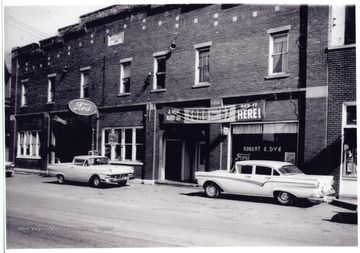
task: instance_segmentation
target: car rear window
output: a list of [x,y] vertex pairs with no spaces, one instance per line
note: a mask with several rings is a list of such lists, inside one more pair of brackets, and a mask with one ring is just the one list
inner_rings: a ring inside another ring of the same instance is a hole
[[269,175],[269,177],[272,173],[272,168],[268,167],[260,166],[256,166],[256,170],[255,174],[260,175]]
[[250,165],[243,165],[242,167],[241,165],[240,173],[243,174],[252,174],[252,166]]

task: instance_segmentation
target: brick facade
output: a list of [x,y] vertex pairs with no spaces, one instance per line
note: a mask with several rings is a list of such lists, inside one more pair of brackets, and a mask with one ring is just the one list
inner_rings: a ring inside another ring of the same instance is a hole
[[[186,126],[169,126],[163,123],[163,107],[210,107],[212,99],[220,99],[223,105],[227,105],[265,100],[267,115],[265,123],[294,121],[299,125],[296,159],[299,166],[311,173],[326,173],[309,162],[330,143],[335,129],[327,132],[327,95],[308,95],[307,88],[323,89],[327,87],[329,61],[338,61],[335,53],[327,55],[329,6],[265,5],[141,5],[133,7],[121,6],[110,7],[80,17],[79,23],[59,30],[59,35],[13,51],[13,67],[18,65],[18,77],[12,79],[13,95],[17,86],[17,97],[12,97],[17,121],[17,130],[25,122],[26,115],[43,114],[43,119],[49,126],[43,125],[41,129],[44,154],[41,159],[44,168],[50,160],[49,155],[50,131],[53,127],[53,117],[59,115],[70,120],[67,104],[72,100],[80,97],[81,69],[89,69],[89,99],[99,107],[99,117],[91,116],[89,120],[89,136],[96,142],[99,152],[103,144],[102,130],[107,127],[140,127],[144,129],[144,152],[141,163],[136,163],[136,177],[146,180],[164,179],[166,156],[165,152],[166,140],[187,135],[184,147],[184,166],[192,167],[197,156],[192,154],[200,141],[205,140],[206,146],[205,170],[228,169],[231,152],[231,136],[222,135],[221,130],[223,126],[233,128],[232,124],[218,124]],[[280,28],[289,30],[289,51],[287,76],[269,77],[269,31]],[[203,43],[210,44],[210,61],[209,86],[195,86],[195,46]],[[166,63],[166,88],[161,91],[154,91],[152,86],[155,53],[168,51],[172,42],[176,42],[176,49],[169,54]],[[131,60],[131,82],[130,93],[120,94],[120,66],[123,59]],[[49,74],[56,74],[55,96],[54,103],[47,103],[48,78]],[[28,79],[28,105],[24,107],[19,106],[21,80]],[[108,47],[109,37],[123,33],[124,42]],[[187,177],[188,171],[183,168],[183,177]],[[335,77],[331,88],[336,90]],[[189,134],[194,134],[194,139],[189,138]],[[19,159],[16,164],[23,166]],[[348,60],[352,65],[356,61]]]

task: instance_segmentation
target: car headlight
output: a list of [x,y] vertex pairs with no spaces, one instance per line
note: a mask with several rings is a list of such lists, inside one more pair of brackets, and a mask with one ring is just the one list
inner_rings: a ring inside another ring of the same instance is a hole
[[14,168],[15,166],[14,162],[13,164],[12,162],[10,165],[11,168]]
[[107,175],[108,175],[112,173],[112,169],[110,169],[107,171]]

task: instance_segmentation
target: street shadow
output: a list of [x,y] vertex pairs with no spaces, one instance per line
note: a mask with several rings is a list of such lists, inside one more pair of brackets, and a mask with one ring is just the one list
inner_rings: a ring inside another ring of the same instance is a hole
[[[70,186],[86,187],[95,188],[89,185],[89,184],[85,182],[68,181],[64,182],[66,183],[60,184],[56,181],[45,181],[41,183],[48,184],[53,184],[61,186],[72,185]],[[123,186],[112,184],[105,184],[103,183],[99,185],[98,189],[107,189],[118,188],[129,187],[129,185],[123,185]]]
[[346,224],[357,225],[358,223],[358,221],[357,212],[352,213],[348,212],[339,212],[330,219],[332,220],[325,219],[323,220],[333,222]]
[[[239,201],[250,202],[259,203],[274,204],[282,206],[285,206],[280,204],[273,198],[262,197],[248,196],[241,195],[227,194],[221,194],[216,198],[234,201]],[[291,204],[287,205],[290,206],[294,206],[303,208],[307,208],[320,204],[311,202],[306,199],[294,199]],[[189,196],[193,197],[197,197],[208,198],[204,192],[198,191],[200,192],[185,193],[181,193],[179,194]]]

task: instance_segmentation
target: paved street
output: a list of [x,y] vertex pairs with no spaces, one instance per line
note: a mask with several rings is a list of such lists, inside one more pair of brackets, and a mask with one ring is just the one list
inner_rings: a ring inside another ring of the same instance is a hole
[[186,247],[243,246],[354,246],[358,244],[356,212],[327,204],[310,205],[305,202],[300,202],[293,206],[280,206],[271,199],[252,198],[224,195],[217,199],[207,199],[200,188],[166,186],[167,185],[144,185],[133,181],[128,183],[126,187],[107,186],[97,189],[78,183],[59,185],[54,178],[28,174],[16,174],[10,178],[6,178],[6,216],[7,236],[6,240],[8,249],[30,248],[83,248],[87,247],[98,248],[151,247]]

